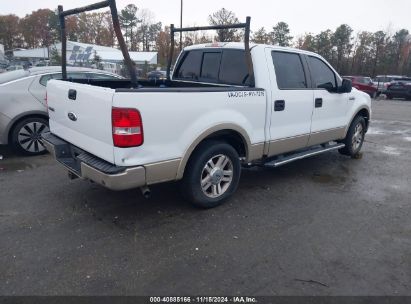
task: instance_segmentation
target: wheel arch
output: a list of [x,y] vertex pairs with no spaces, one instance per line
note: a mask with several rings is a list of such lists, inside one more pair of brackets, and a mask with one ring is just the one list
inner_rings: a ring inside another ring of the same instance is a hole
[[220,124],[202,132],[196,139],[188,148],[185,152],[180,162],[177,173],[176,179],[178,180],[182,178],[187,164],[194,151],[197,149],[200,144],[207,140],[212,139],[224,141],[228,143],[234,147],[241,157],[243,157],[247,160],[249,160],[253,153],[254,153],[250,139],[246,131],[242,128],[234,124]]
[[4,133],[7,134],[4,136],[7,141],[6,144],[10,144],[12,140],[11,139],[12,134],[15,127],[18,123],[25,119],[35,117],[42,118],[48,120],[49,118],[47,114],[47,113],[40,111],[29,111],[31,112],[26,112],[22,113],[14,118],[9,124]]
[[361,116],[365,119],[366,125],[366,132],[368,129],[371,117],[370,108],[364,106],[357,110],[354,115],[353,114],[348,125],[346,126],[344,138],[346,136],[350,126],[355,118],[355,117],[360,116]]

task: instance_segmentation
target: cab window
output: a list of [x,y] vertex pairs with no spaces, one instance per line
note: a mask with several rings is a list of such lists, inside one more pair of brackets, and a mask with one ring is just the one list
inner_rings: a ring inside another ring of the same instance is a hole
[[210,83],[215,83],[240,86],[249,85],[250,81],[244,52],[243,50],[223,49],[214,49],[212,50],[197,50],[189,51],[184,53],[175,73],[174,74],[175,79],[196,81],[200,81]]
[[277,84],[279,89],[303,89],[307,88],[307,84],[303,66],[300,55],[295,53],[274,51],[272,53],[272,58],[275,69],[275,72],[277,80]]
[[337,91],[337,84],[336,77],[334,73],[328,65],[324,63],[321,59],[312,56],[308,56],[308,60],[310,68],[312,80],[314,88],[325,89],[329,91]]

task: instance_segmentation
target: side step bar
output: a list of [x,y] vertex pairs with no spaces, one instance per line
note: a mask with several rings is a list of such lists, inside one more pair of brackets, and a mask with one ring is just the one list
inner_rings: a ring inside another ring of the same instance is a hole
[[263,164],[263,166],[268,167],[278,167],[289,163],[298,160],[306,158],[327,152],[343,148],[345,147],[345,144],[339,143],[337,144],[327,144],[313,147],[303,151],[284,156],[280,156],[275,159]]

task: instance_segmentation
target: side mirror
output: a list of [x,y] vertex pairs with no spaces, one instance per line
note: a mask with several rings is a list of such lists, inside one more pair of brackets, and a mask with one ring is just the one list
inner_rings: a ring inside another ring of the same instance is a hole
[[345,79],[343,79],[342,84],[339,88],[338,92],[341,93],[350,93],[352,90],[352,84],[351,80]]
[[336,89],[335,91],[335,87],[331,82],[327,82],[327,83],[320,84],[316,87],[323,89],[324,89],[330,92],[334,91],[335,93]]

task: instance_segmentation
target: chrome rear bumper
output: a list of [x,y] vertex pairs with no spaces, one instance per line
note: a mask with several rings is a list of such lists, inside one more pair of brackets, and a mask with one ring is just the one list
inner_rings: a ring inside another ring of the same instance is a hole
[[81,178],[90,180],[112,190],[123,190],[146,186],[146,171],[143,166],[131,167],[118,167],[94,156],[74,146],[49,132],[42,134],[43,142],[47,150],[53,155],[55,159],[73,174]]

